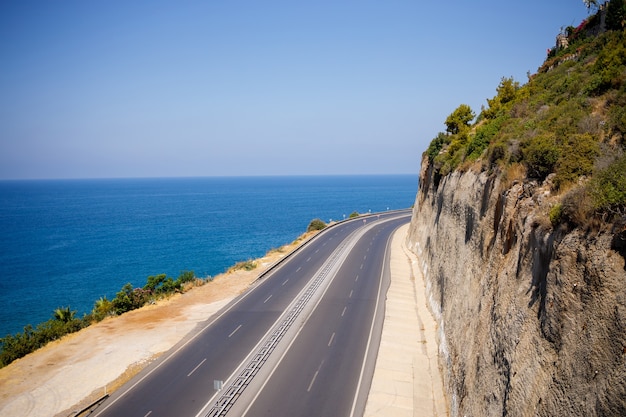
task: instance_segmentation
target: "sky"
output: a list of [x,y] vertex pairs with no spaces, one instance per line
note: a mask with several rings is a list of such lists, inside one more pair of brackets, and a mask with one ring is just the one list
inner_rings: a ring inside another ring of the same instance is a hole
[[30,179],[207,176],[407,174],[418,173],[422,153],[438,132],[445,130],[444,119],[461,104],[469,104],[477,114],[504,76],[526,83],[528,73],[535,73],[562,27],[578,25],[589,13],[581,0],[477,1],[451,0],[441,3],[412,0],[361,1],[219,1],[96,1],[1,1],[0,6],[0,179]]

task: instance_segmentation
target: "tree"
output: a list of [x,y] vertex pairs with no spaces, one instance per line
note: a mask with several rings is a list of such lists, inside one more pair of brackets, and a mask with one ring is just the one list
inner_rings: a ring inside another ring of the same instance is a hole
[[606,26],[608,30],[621,30],[626,24],[626,2],[623,0],[611,0],[608,4],[607,9],[606,22]]
[[598,1],[596,0],[583,0],[583,2],[589,11],[590,11],[592,7],[595,8],[599,7],[598,6]]
[[65,323],[67,323],[73,320],[75,316],[76,312],[77,311],[71,311],[69,306],[67,307],[61,307],[54,310],[53,314],[53,318],[58,321]]
[[518,91],[520,88],[520,84],[512,78],[502,77],[501,81],[496,90],[497,93],[495,97],[491,99],[487,99],[488,109],[483,109],[482,116],[487,119],[494,119],[500,115],[507,108],[506,104],[512,102],[516,99]]
[[92,311],[92,316],[95,321],[101,321],[106,317],[115,313],[113,303],[105,297],[102,297],[94,303],[94,307]]
[[445,123],[447,127],[446,132],[453,134],[457,134],[461,131],[468,127],[471,122],[475,117],[475,114],[472,110],[470,106],[465,104],[461,104],[454,112],[447,117]]

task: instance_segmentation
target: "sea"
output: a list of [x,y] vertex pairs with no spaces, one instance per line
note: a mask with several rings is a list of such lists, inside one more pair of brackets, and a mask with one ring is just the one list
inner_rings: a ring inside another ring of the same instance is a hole
[[80,316],[91,311],[96,300],[104,296],[112,300],[124,284],[129,283],[136,287],[144,285],[148,276],[164,273],[174,278],[184,271],[193,271],[197,277],[206,278],[220,274],[237,262],[262,257],[270,250],[292,242],[305,231],[311,220],[318,218],[326,222],[342,220],[355,211],[361,214],[408,208],[414,204],[418,183],[418,175],[378,175],[374,176],[317,176],[227,177],[0,181],[0,337],[22,331],[26,324],[36,325],[51,318],[53,310],[59,307],[69,307]]

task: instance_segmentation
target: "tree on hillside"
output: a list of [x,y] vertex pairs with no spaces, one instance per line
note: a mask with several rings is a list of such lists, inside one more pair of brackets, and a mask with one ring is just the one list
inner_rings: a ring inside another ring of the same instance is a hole
[[520,84],[511,77],[502,77],[501,81],[496,89],[497,95],[491,99],[487,99],[488,107],[487,109],[482,109],[481,117],[488,119],[493,119],[499,116],[505,108],[505,104],[512,102],[516,99],[518,90],[520,89]]
[[62,307],[55,309],[53,313],[53,318],[61,322],[67,323],[73,320],[75,316],[76,312],[77,311],[71,311],[70,307]]
[[626,26],[626,2],[623,0],[611,0],[608,4],[607,8],[606,23],[606,28],[609,30],[620,30]]
[[447,127],[446,132],[453,134],[457,134],[469,126],[471,122],[475,117],[475,114],[472,110],[470,106],[465,104],[461,104],[453,113],[448,116],[445,122]]
[[598,6],[598,1],[596,0],[583,0],[583,2],[589,11],[592,7],[597,8]]

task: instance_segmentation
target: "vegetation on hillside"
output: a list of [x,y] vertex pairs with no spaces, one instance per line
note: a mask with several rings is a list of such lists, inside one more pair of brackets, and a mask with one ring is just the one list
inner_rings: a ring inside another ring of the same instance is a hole
[[445,121],[446,131],[438,134],[431,142],[425,154],[434,168],[436,185],[441,178],[454,170],[475,169],[502,173],[510,176],[513,171],[524,178],[507,178],[547,181],[555,192],[561,195],[562,200],[549,214],[554,225],[564,222],[579,225],[592,218],[608,221],[620,219],[626,214],[626,83],[626,2],[622,0],[612,0],[606,7],[605,27],[601,28],[600,8],[596,2],[589,2],[598,11],[576,27],[567,27],[561,36],[566,37],[568,46],[552,49],[543,65],[523,85],[511,78],[502,78],[494,96],[475,118],[472,109],[463,103],[449,115]]
[[307,228],[307,232],[316,231],[322,230],[327,226],[325,222],[320,219],[313,219],[309,224]]
[[6,366],[13,361],[22,357],[55,340],[86,327],[107,317],[118,315],[141,307],[158,299],[167,297],[178,292],[183,292],[186,288],[206,282],[195,277],[194,271],[185,271],[180,274],[178,278],[174,279],[163,274],[148,277],[146,285],[142,288],[135,288],[129,283],[125,284],[112,300],[102,297],[94,303],[92,311],[81,318],[76,318],[76,312],[69,307],[61,307],[54,310],[51,318],[35,327],[27,324],[22,332],[0,338],[0,367]]

